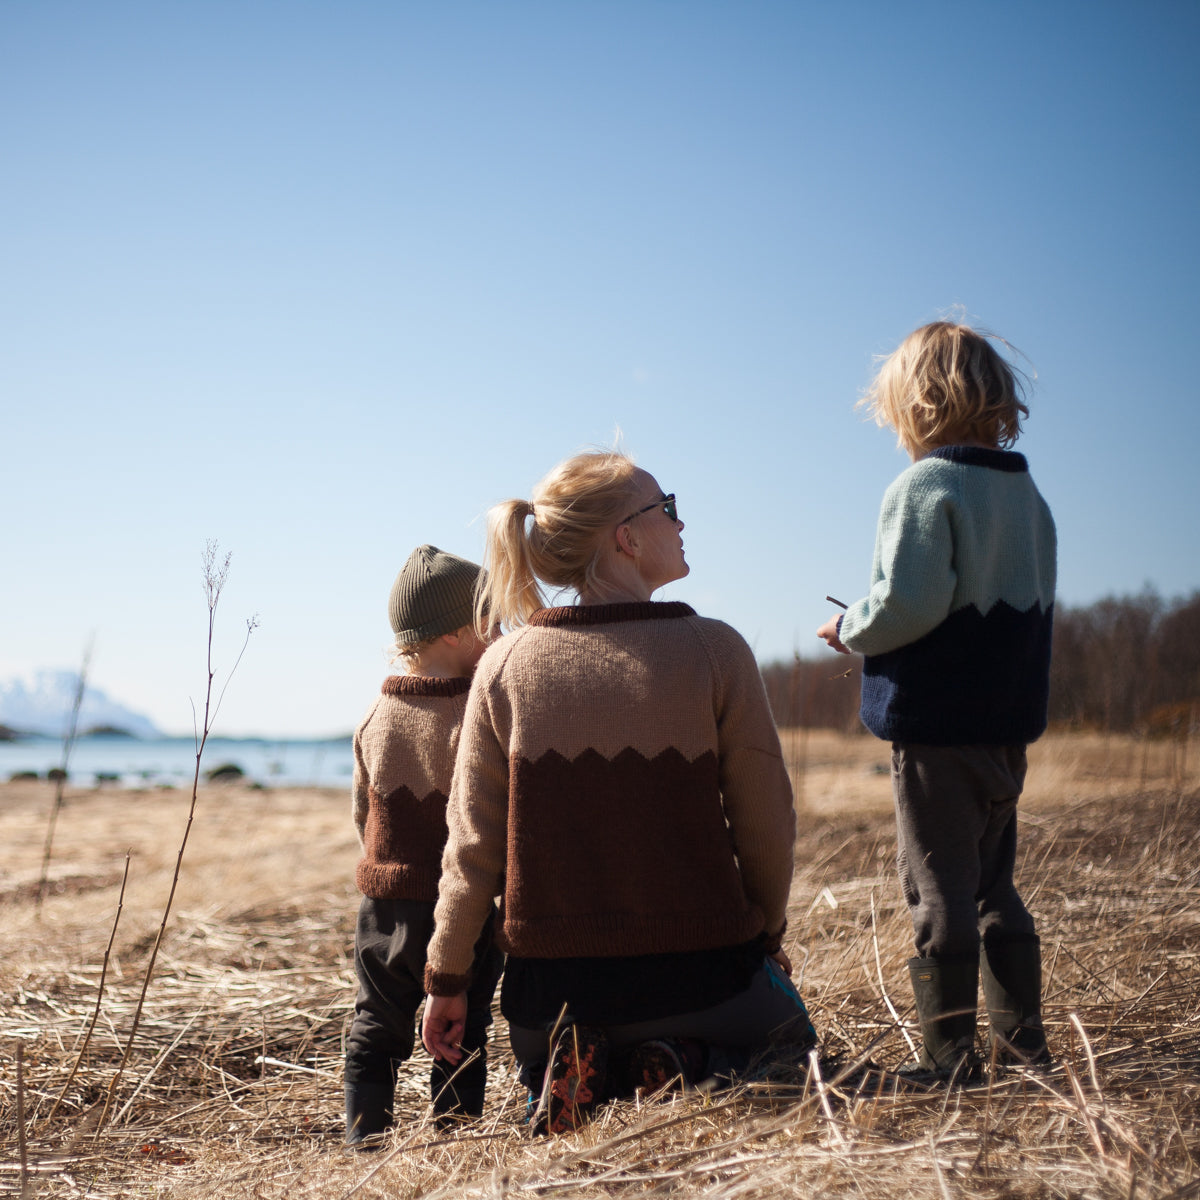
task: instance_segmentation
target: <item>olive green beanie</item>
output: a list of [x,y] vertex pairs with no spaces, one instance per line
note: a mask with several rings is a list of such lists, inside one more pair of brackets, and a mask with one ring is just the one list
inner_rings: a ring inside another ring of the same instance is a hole
[[399,645],[412,644],[455,631],[472,622],[476,588],[484,574],[481,567],[477,564],[427,544],[414,550],[399,573],[391,589],[388,608],[390,622]]

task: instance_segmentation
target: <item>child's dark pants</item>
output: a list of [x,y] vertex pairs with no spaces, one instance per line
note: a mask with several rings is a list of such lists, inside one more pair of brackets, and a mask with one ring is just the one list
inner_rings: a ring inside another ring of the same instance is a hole
[[1034,938],[1035,925],[1013,882],[1016,850],[1016,811],[1026,772],[1026,746],[939,746],[895,743],[891,754],[898,837],[898,871],[913,923],[917,953],[923,958],[950,959],[978,957],[980,943],[1019,941]]
[[[393,1084],[396,1064],[409,1058],[415,1045],[414,1021],[424,997],[423,981],[427,947],[433,933],[433,902],[363,898],[356,927],[355,962],[359,985],[354,1020],[347,1038],[345,1076],[346,1084]],[[462,1044],[467,1052],[478,1050],[480,1056],[456,1074],[451,1087],[458,1091],[468,1111],[475,1108],[475,1098],[481,1108],[486,1069],[486,1038],[491,1019],[491,1003],[504,958],[492,942],[493,922],[490,916],[475,948],[472,982],[468,990],[468,1012]],[[435,1065],[432,1085],[436,1094],[439,1090],[439,1065]]]

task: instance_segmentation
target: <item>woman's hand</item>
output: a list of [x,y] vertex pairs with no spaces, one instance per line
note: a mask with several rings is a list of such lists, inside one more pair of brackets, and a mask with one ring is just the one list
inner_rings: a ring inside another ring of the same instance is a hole
[[434,1058],[457,1064],[463,1057],[461,1042],[464,1031],[467,1012],[467,998],[464,992],[454,996],[429,996],[426,1001],[422,1023],[422,1041],[425,1047]]
[[818,629],[817,636],[826,642],[828,646],[839,653],[848,654],[852,652],[840,641],[838,625],[840,618],[839,614],[832,617]]
[[781,948],[769,956],[784,972],[787,976],[791,976],[793,972],[793,967],[790,958],[784,950]]

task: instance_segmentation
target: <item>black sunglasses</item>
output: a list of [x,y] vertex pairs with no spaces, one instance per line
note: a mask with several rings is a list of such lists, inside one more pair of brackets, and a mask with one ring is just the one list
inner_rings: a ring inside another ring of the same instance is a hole
[[663,496],[626,517],[619,524],[627,523],[635,518],[660,506],[670,521],[675,523],[678,519],[675,493]]

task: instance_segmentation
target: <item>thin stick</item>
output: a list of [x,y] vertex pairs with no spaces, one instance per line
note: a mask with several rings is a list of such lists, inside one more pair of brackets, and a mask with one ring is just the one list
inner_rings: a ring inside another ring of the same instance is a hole
[[202,1012],[198,1010],[191,1017],[179,1030],[173,1041],[160,1052],[149,1071],[142,1079],[122,1108],[114,1118],[114,1122],[119,1124],[131,1107],[138,1096],[147,1085],[161,1066],[174,1050],[200,1016]]
[[117,908],[108,943],[104,955],[95,1006],[81,1046],[70,1072],[46,1119],[47,1123],[52,1120],[59,1108],[82,1062],[100,1015],[107,972],[116,935],[122,912],[129,870],[131,850],[127,849]]
[[[227,577],[231,557],[228,553],[219,565],[217,561],[217,542],[209,540],[203,556],[204,584],[208,608],[207,675],[203,722],[196,736],[196,757],[191,800],[183,837],[178,851],[171,885],[135,1009],[130,1032],[121,1060],[110,1084],[96,1132],[97,1137],[104,1124],[116,1093],[117,1087],[130,1058],[140,1024],[146,997],[180,878],[182,863],[197,805],[202,755],[211,730],[213,717],[212,698],[215,673],[212,660],[216,608]],[[237,669],[257,622],[255,617],[247,621],[246,636],[230,674]]]
[[1088,1063],[1091,1082],[1097,1097],[1101,1097],[1101,1090],[1096,1071],[1096,1063],[1090,1043],[1083,1026],[1077,1014],[1072,1012],[1068,1018],[1077,1031],[1082,1043]]
[[901,1019],[887,992],[881,962],[879,950],[874,892],[872,891],[870,897],[872,940],[875,961],[881,995],[887,1008],[914,1055],[918,1055],[917,1046]]
[[824,598],[829,602],[845,610],[848,610],[849,605],[829,595]]
[[19,1149],[21,1198],[32,1195],[29,1182],[25,1121],[23,1042],[18,1040],[16,1050],[16,1073],[17,1077],[16,1116]]
[[944,1200],[953,1200],[952,1195],[949,1189],[938,1157],[937,1144],[934,1135],[931,1131],[928,1137],[931,1157],[939,1187]]
[[55,799],[51,809],[43,852],[41,871],[35,903],[35,915],[40,918],[41,910],[48,884],[48,875],[57,820],[62,806],[70,756],[76,737],[79,715],[86,686],[86,681],[94,645],[94,637],[89,639],[85,648],[77,683],[68,729],[64,737],[60,771],[56,779]]
[[809,1072],[818,1094],[820,1104],[836,1144],[840,1146],[845,1145],[845,1138],[835,1120],[829,1100],[827,1089],[820,1072],[818,1053],[814,1047],[809,1053]]

